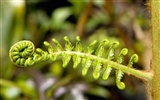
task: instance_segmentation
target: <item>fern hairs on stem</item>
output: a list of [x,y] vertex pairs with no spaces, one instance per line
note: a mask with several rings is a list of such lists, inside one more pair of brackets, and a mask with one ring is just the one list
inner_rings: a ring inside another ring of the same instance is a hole
[[[13,63],[17,66],[27,67],[40,62],[50,60],[55,61],[60,55],[62,58],[63,64],[61,65],[65,68],[68,64],[71,59],[73,60],[73,68],[77,68],[77,67],[82,61],[82,75],[85,76],[92,65],[93,69],[93,76],[96,80],[97,79],[99,78],[102,71],[103,71],[103,75],[102,76],[104,80],[108,79],[109,76],[111,72],[112,68],[116,69],[116,82],[117,86],[120,90],[125,88],[125,84],[121,81],[122,78],[124,73],[130,74],[146,81],[151,81],[153,75],[150,73],[143,71],[137,70],[133,68],[132,67],[133,63],[134,63],[138,61],[138,56],[137,54],[133,54],[129,61],[128,65],[126,66],[122,64],[124,59],[124,56],[128,54],[128,49],[124,48],[121,51],[118,56],[116,62],[114,59],[115,49],[119,46],[119,42],[115,41],[116,42],[111,43],[106,39],[102,41],[99,45],[95,51],[95,45],[97,44],[97,40],[93,41],[85,50],[82,46],[81,41],[79,36],[76,37],[76,43],[75,47],[73,46],[72,45],[68,38],[65,35],[64,39],[65,43],[65,47],[63,48],[59,42],[55,39],[52,39],[52,40],[56,46],[54,49],[47,41],[44,41],[44,45],[49,49],[47,51],[41,50],[43,49],[37,48],[35,51],[35,48],[32,42],[25,40],[18,42],[12,46],[9,52],[10,58]],[[105,48],[107,45],[109,48],[106,53]],[[104,56],[101,55],[106,55],[106,59]]]

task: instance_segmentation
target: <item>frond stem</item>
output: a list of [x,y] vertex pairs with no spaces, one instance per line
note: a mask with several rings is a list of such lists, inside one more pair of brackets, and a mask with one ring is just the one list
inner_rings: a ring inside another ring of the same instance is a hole
[[141,79],[145,81],[151,82],[152,80],[153,74],[150,72],[137,70],[133,68],[128,67],[126,66],[113,61],[111,61],[107,59],[103,58],[93,55],[86,53],[79,52],[73,51],[60,51],[56,52],[50,54],[57,56],[55,55],[62,55],[60,54],[65,53],[71,55],[77,55],[81,57],[81,58],[88,57],[92,60],[96,60],[96,59],[100,60],[103,64],[107,64],[106,63],[108,64],[113,68],[122,70],[123,72],[129,75],[132,75]]

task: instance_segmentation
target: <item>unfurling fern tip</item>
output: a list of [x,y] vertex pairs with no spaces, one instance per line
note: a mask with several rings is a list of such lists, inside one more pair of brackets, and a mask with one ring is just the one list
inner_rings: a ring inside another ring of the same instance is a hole
[[[10,58],[13,63],[17,66],[22,66],[26,67],[31,66],[34,64],[48,60],[50,60],[55,61],[60,55],[62,58],[63,65],[62,63],[62,65],[65,69],[72,58],[73,62],[73,68],[77,68],[77,67],[82,61],[82,75],[85,76],[92,65],[93,69],[93,76],[96,80],[97,79],[101,76],[101,72],[103,72],[102,76],[104,80],[107,80],[112,70],[112,68],[116,68],[109,62],[113,62],[117,65],[116,70],[116,83],[118,88],[120,89],[124,89],[125,85],[121,80],[124,74],[124,72],[117,67],[120,65],[124,62],[124,56],[128,54],[128,49],[124,48],[121,50],[118,56],[116,61],[114,61],[115,59],[115,49],[119,46],[119,42],[115,41],[116,42],[111,43],[106,39],[102,41],[99,45],[95,51],[95,49],[97,42],[95,39],[85,50],[82,46],[81,41],[79,36],[76,37],[76,45],[74,46],[73,47],[71,43],[67,36],[65,36],[64,39],[65,43],[65,47],[63,49],[63,47],[56,39],[52,39],[52,41],[56,46],[54,49],[51,44],[46,41],[44,41],[44,45],[48,48],[48,51],[45,51],[39,48],[35,49],[33,43],[27,40],[25,40],[18,42],[12,46],[9,52]],[[129,65],[125,66],[130,68],[134,65],[132,64],[138,61],[138,55],[134,53],[130,59],[128,64]],[[106,52],[105,48],[107,45],[109,48]],[[105,59],[103,55],[107,55]]]

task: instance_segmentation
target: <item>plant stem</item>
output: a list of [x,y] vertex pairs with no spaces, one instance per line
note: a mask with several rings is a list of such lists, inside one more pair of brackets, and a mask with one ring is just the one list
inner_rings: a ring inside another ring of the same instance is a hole
[[88,57],[92,60],[97,60],[97,59],[104,64],[108,64],[113,68],[122,70],[124,72],[129,75],[132,75],[141,79],[148,82],[151,82],[152,78],[152,76],[153,76],[151,72],[148,72],[137,70],[133,68],[128,67],[124,65],[118,63],[114,61],[111,61],[107,59],[93,55],[85,53],[78,52],[74,51],[61,51],[59,52],[55,52],[51,54],[55,56],[58,55],[62,55],[60,54],[65,53],[71,55],[77,55],[83,58],[86,57]]
[[151,11],[151,24],[152,40],[152,61],[153,75],[152,86],[153,100],[160,100],[160,1],[158,0],[151,0],[150,5],[151,9],[150,7]]

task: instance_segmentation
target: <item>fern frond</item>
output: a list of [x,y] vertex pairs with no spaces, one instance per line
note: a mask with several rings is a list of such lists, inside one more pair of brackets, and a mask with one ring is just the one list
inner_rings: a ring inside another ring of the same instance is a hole
[[82,75],[85,76],[87,74],[89,66],[90,67],[92,63],[92,62],[90,58],[91,57],[87,57],[87,56],[83,58],[82,61]]
[[[83,48],[81,43],[80,42],[80,37],[78,35],[76,38],[76,44],[75,51],[80,52],[82,52]],[[73,63],[73,68],[77,68],[78,65],[81,61],[81,57],[78,55],[73,55],[73,61],[74,65]]]
[[[12,46],[9,52],[11,61],[17,66],[22,66],[27,67],[32,65],[43,61],[50,60],[54,61],[60,56],[62,57],[63,65],[63,67],[67,67],[68,64],[72,57],[73,61],[73,68],[77,68],[78,64],[82,63],[82,75],[84,76],[87,74],[88,70],[92,65],[93,67],[93,77],[97,80],[100,76],[101,68],[103,72],[103,76],[102,76],[104,80],[107,80],[111,72],[112,68],[116,68],[116,83],[118,88],[120,89],[124,89],[125,85],[121,80],[124,74],[124,72],[130,74],[134,74],[134,72],[141,74],[141,72],[132,68],[133,63],[137,62],[138,60],[138,56],[139,55],[135,54],[131,57],[127,66],[122,65],[124,58],[125,55],[127,55],[128,51],[126,48],[122,49],[118,56],[116,61],[114,61],[114,55],[115,49],[119,46],[119,42],[116,41],[110,44],[108,40],[106,39],[101,42],[96,50],[95,51],[95,46],[97,43],[96,39],[95,41],[94,41],[84,50],[80,41],[81,41],[79,36],[76,37],[76,43],[75,47],[73,46],[72,45],[68,38],[65,35],[64,39],[65,43],[65,47],[63,48],[59,42],[55,39],[52,39],[52,40],[56,46],[56,48],[54,48],[46,41],[45,40],[44,44],[48,49],[48,51],[45,51],[39,48],[38,47],[35,51],[35,48],[32,42],[26,40],[18,42]],[[109,48],[106,53],[105,51],[105,47],[108,46],[109,44]],[[142,76],[142,78],[147,77],[148,79],[151,77],[146,76]],[[103,55],[107,55],[105,59]],[[128,71],[129,69],[130,73]]]
[[[69,62],[71,58],[71,55],[64,52],[62,52],[62,56],[63,66],[65,68]],[[67,36],[65,36],[64,39],[66,43],[65,44],[65,50],[68,51],[72,51],[73,47],[74,48],[69,40]]]
[[102,66],[102,64],[97,58],[94,62],[93,67],[93,75],[94,79],[98,79],[100,75],[100,71]]
[[133,54],[131,57],[127,66],[130,67],[132,67],[133,63],[138,62],[138,55],[137,54]]
[[18,42],[12,46],[9,52],[9,57],[10,55],[11,60],[15,65],[19,66],[23,66],[25,67],[33,65],[35,63],[32,61],[32,57],[30,57],[34,54],[35,50],[34,44],[32,42],[25,40]]
[[50,54],[54,52],[54,50],[50,44],[46,41],[44,41],[44,45],[48,48],[48,51]]
[[66,43],[65,46],[65,50],[68,51],[73,51],[71,50],[75,47],[73,46],[72,45],[67,36],[65,36],[64,39]]
[[[87,73],[89,67],[91,66],[92,62],[90,58],[90,56],[89,58],[86,54],[84,58],[83,56],[82,63],[82,74],[84,77]],[[87,49],[86,53],[91,55],[94,51],[94,47],[97,42],[96,40],[92,42],[87,48]]]
[[100,57],[101,56],[103,55],[104,51],[104,47],[108,45],[109,41],[106,39],[102,41],[98,47],[96,51],[95,55]]
[[52,41],[56,44],[57,50],[58,51],[62,51],[63,48],[62,47],[59,42],[55,39],[53,37]]
[[[114,55],[115,47],[116,49],[119,45],[120,44],[116,41],[112,43],[107,52],[107,59],[110,60],[114,59]],[[112,65],[106,64],[105,63],[103,70],[104,70],[103,77],[104,80],[107,80],[110,74],[112,69],[111,66]]]
[[[116,83],[119,89],[124,89],[125,88],[125,84],[122,82],[121,81],[122,76],[123,78],[124,73],[119,69],[117,70],[116,71]],[[128,51],[128,50],[129,49],[123,48],[119,54],[117,60],[117,62],[121,64],[123,61],[125,55],[127,55]]]
[[110,74],[112,69],[111,66],[112,65],[104,64],[103,68],[104,66],[103,71],[104,71],[103,75],[103,79],[106,80],[107,80]]

